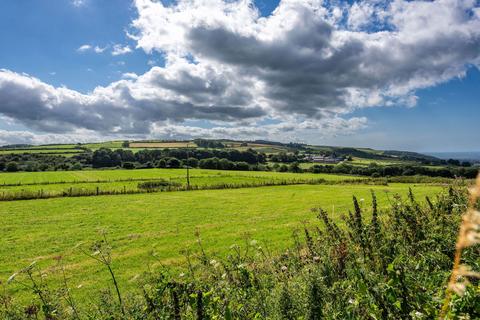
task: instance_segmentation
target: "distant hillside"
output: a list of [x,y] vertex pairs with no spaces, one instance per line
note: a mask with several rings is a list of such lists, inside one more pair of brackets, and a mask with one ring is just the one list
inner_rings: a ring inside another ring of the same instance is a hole
[[439,158],[429,155],[427,155],[419,153],[407,151],[402,151],[388,150],[383,152],[383,155],[385,155],[409,161],[422,161],[439,162],[440,160]]
[[480,151],[476,151],[478,152],[441,152],[429,153],[427,154],[438,158],[447,160],[449,159],[453,159],[463,161],[472,161],[479,162],[480,160]]
[[[298,152],[334,155],[341,157],[354,157],[363,159],[378,160],[396,160],[435,164],[441,163],[442,159],[456,158],[461,159],[480,159],[480,152],[476,153],[464,154],[461,157],[457,154],[443,154],[437,158],[433,154],[428,155],[409,151],[385,150],[377,150],[369,148],[339,147],[341,146],[320,146],[294,142],[286,143],[264,140],[242,140],[220,139],[196,139],[192,141],[162,140],[143,140],[126,142],[129,148],[133,148],[137,150],[145,148],[151,149],[160,148],[182,148],[186,147],[219,148],[228,148],[242,150],[246,150],[250,148],[262,153],[272,154],[284,152],[287,153]],[[50,152],[53,147],[65,150],[69,148],[78,150],[79,144],[59,144],[38,146],[17,144],[0,147],[3,150],[25,150],[34,149],[40,152],[40,149]],[[123,141],[106,141],[108,142],[87,143],[83,143],[79,146],[93,151],[102,147],[112,149],[125,148]]]

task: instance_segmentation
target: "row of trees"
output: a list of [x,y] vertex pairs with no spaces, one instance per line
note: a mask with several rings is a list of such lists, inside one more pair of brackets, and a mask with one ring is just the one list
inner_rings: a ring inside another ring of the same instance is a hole
[[120,166],[126,162],[130,162],[142,164],[152,163],[156,163],[162,159],[166,160],[173,158],[180,160],[195,159],[198,161],[215,158],[221,159],[225,159],[232,162],[244,162],[250,165],[253,165],[266,162],[265,154],[257,152],[251,149],[245,151],[231,150],[206,150],[196,149],[192,150],[186,149],[169,149],[141,150],[135,153],[130,150],[119,149],[114,150],[102,148],[93,152],[91,163],[93,167],[97,168],[102,167],[111,167]]
[[0,171],[14,172],[19,171],[46,171],[69,170],[80,170],[86,166],[90,166],[91,160],[91,154],[79,154],[71,157],[67,157],[59,155],[31,154],[25,153],[27,154],[8,154],[0,155]]
[[222,142],[215,140],[197,139],[195,139],[194,142],[198,147],[205,148],[225,148],[225,146]]
[[382,166],[373,164],[365,167],[352,165],[344,163],[335,166],[323,165],[313,165],[308,171],[315,173],[328,173],[347,174],[368,176],[375,177],[402,176],[407,176],[420,175],[434,177],[444,177],[448,178],[463,177],[471,179],[475,178],[478,172],[478,168],[472,167],[444,167],[434,168],[421,166],[407,165],[396,165]]
[[258,164],[252,165],[245,162],[234,162],[224,158],[215,158],[200,159],[192,158],[181,160],[174,158],[163,158],[154,162],[148,162],[144,164],[138,164],[131,162],[123,162],[122,167],[126,169],[145,168],[182,168],[188,166],[192,168],[212,169],[227,170],[238,170],[247,171],[252,170],[259,171],[259,170],[263,171],[267,170],[266,166]]

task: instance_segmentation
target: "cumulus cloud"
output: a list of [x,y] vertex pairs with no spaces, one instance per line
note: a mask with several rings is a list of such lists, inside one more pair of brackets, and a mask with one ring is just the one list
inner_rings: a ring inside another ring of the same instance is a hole
[[[30,76],[6,70],[0,71],[0,113],[35,129],[50,132],[68,132],[85,129],[106,134],[181,135],[196,134],[219,137],[223,135],[286,138],[304,130],[318,132],[319,137],[326,134],[349,133],[367,126],[366,118],[349,118],[348,114],[360,108],[399,105],[413,108],[417,100],[416,91],[465,75],[469,67],[480,67],[480,8],[474,0],[438,0],[433,2],[396,0],[391,1],[339,2],[333,7],[320,0],[283,0],[271,15],[263,18],[251,0],[180,0],[170,5],[150,0],[134,0],[138,14],[128,35],[136,42],[136,47],[148,53],[159,52],[165,57],[165,66],[154,66],[142,76],[126,72],[123,79],[85,94],[64,88],[56,88]],[[207,128],[192,128],[184,124],[189,120],[207,120],[212,125]],[[116,55],[131,52],[130,46],[114,45],[111,54]],[[84,45],[78,51],[96,50],[90,45]],[[276,123],[262,126],[266,118]]]

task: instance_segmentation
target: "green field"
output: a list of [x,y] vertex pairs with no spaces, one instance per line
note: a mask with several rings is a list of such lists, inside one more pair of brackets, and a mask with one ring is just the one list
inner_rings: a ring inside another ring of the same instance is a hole
[[[0,185],[5,184],[20,184],[43,183],[66,182],[73,182],[86,181],[95,182],[99,180],[105,180],[114,181],[131,179],[172,178],[180,178],[186,176],[186,169],[148,169],[126,170],[111,170],[94,170],[72,171],[27,172],[0,173]],[[262,177],[284,179],[304,178],[313,179],[321,178],[332,181],[357,178],[352,176],[325,174],[315,174],[307,173],[301,174],[258,171],[231,171],[200,169],[189,169],[193,180],[196,177],[229,177],[233,176],[240,177]]]
[[53,155],[72,156],[70,155],[78,154],[84,152],[83,150],[77,149],[71,149],[65,148],[63,149],[18,149],[4,150],[0,150],[0,155],[5,154],[49,154]]
[[[6,173],[0,174],[0,200],[9,199],[9,200],[20,199],[48,198],[61,196],[105,194],[118,193],[130,193],[147,192],[137,187],[140,183],[157,179],[165,179],[178,188],[187,187],[186,169],[144,169],[142,170],[109,170],[38,172],[28,172]],[[238,187],[280,184],[317,183],[321,180],[333,182],[351,180],[357,178],[352,176],[320,174],[304,174],[269,172],[231,171],[196,169],[190,169],[190,185],[193,189],[211,188]]]
[[[199,230],[204,245],[209,252],[225,253],[232,244],[242,244],[246,235],[261,242],[275,252],[291,244],[292,229],[302,226],[302,222],[315,220],[310,208],[321,206],[334,212],[334,216],[337,220],[350,206],[352,194],[357,195],[364,206],[369,206],[369,192],[374,189],[378,196],[380,205],[385,205],[393,193],[406,194],[409,184],[392,184],[388,186],[343,185],[310,185],[282,186],[225,190],[213,190],[113,196],[106,196],[3,202],[0,209],[2,223],[0,227],[0,279],[6,279],[9,275],[34,261],[47,270],[56,264],[52,257],[64,255],[67,266],[67,271],[74,287],[83,286],[82,293],[108,285],[108,277],[99,265],[73,247],[82,240],[90,243],[99,238],[98,229],[106,229],[114,248],[114,266],[124,286],[133,286],[132,278],[147,269],[149,265],[168,264],[178,265],[184,262],[181,251],[195,246],[195,230]],[[414,185],[413,189],[418,197],[439,192],[441,187],[421,185]],[[83,172],[87,178],[95,179],[103,175],[111,176],[111,171]],[[62,173],[51,173],[50,178],[66,179]],[[79,172],[64,172],[72,175],[69,179],[77,179]],[[164,174],[174,176],[176,170],[167,170]],[[23,181],[36,181],[30,177],[26,174]],[[117,174],[131,174],[131,171],[116,171]],[[258,174],[257,172],[245,172],[246,176]],[[151,256],[151,251],[156,252],[156,259]]]

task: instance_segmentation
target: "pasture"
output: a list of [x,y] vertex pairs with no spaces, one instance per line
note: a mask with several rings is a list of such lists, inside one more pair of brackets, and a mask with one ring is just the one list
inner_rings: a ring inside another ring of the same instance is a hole
[[[133,193],[142,192],[137,185],[142,182],[163,179],[182,188],[187,187],[186,169],[141,169],[139,170],[92,170],[76,171],[0,173],[0,199],[29,199],[37,197],[41,198],[48,197],[94,194],[123,193]],[[352,180],[358,178],[351,176],[323,174],[304,174],[269,172],[237,171],[231,171],[196,169],[190,169],[190,185],[193,189],[212,188],[237,187],[286,184],[311,183],[317,183],[322,180],[331,182]]]
[[[54,256],[63,256],[72,287],[82,286],[82,295],[108,285],[108,276],[98,264],[75,247],[80,242],[85,242],[85,248],[100,237],[98,230],[106,230],[113,247],[114,267],[123,286],[135,286],[135,277],[150,268],[157,268],[160,264],[184,267],[185,259],[183,253],[188,249],[197,250],[195,232],[199,232],[204,248],[210,253],[224,255],[233,244],[243,244],[246,238],[257,240],[274,253],[291,245],[292,231],[306,223],[313,223],[316,219],[310,208],[321,206],[328,210],[337,222],[350,206],[352,195],[356,195],[361,201],[362,206],[369,207],[371,189],[377,193],[380,207],[386,205],[396,193],[405,195],[411,186],[418,199],[441,191],[439,186],[399,184],[390,184],[386,186],[334,184],[330,185],[298,185],[251,188],[156,193],[127,195],[66,198],[3,202],[0,208],[1,223],[0,228],[0,279],[5,280],[14,272],[35,261],[48,272],[53,272],[55,264]],[[56,172],[14,173],[0,175],[0,183],[46,183],[21,187],[35,187],[54,188],[66,186],[55,182],[74,182],[83,181],[95,185],[97,180],[111,180],[110,184],[118,184],[117,179],[148,179],[154,177],[183,180],[184,170],[174,169],[148,169],[144,170],[108,170]],[[213,183],[222,179],[235,179],[242,181],[277,178],[288,179],[313,177],[339,181],[355,177],[330,175],[260,172],[233,172],[213,170],[191,170],[193,182],[197,179],[203,183]],[[10,288],[15,291],[21,288]]]
[[195,143],[186,141],[188,142],[131,142],[129,145],[130,148],[182,148],[193,147],[197,147]]

